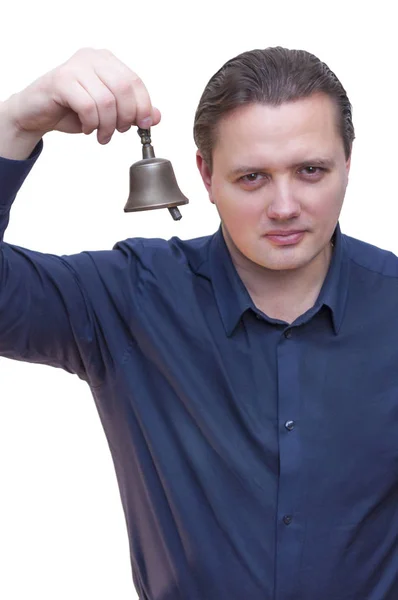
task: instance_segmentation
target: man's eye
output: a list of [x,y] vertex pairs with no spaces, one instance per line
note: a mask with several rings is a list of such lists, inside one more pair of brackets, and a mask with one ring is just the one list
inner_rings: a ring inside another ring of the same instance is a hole
[[[324,168],[310,165],[307,166],[300,169],[299,173],[309,178],[316,178],[322,175],[325,170]],[[243,183],[250,184],[258,183],[267,177],[264,173],[258,172],[254,172],[243,176],[238,179]]]
[[260,178],[261,174],[259,173],[251,173],[241,177],[241,180],[244,182],[248,182],[252,183],[257,182]]
[[323,170],[322,168],[318,167],[311,166],[307,166],[302,169],[302,173],[303,171],[305,175],[309,175],[311,176],[320,174]]

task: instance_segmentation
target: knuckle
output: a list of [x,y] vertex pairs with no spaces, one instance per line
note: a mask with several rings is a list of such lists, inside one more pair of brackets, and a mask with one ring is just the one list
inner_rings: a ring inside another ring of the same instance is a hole
[[95,61],[97,57],[108,57],[112,54],[109,50],[103,49],[99,49],[92,47],[87,46],[81,48],[77,50],[65,64],[66,65],[70,64],[74,65],[76,63],[79,65],[85,64],[83,63],[91,64],[93,60]]
[[69,79],[73,75],[74,71],[72,65],[68,62],[61,65],[56,69],[53,72],[53,79],[56,85],[60,84],[65,80]]
[[129,129],[136,121],[136,115],[134,114],[135,115],[124,114],[123,117],[119,116],[117,120],[117,127],[120,131],[122,129],[126,131],[128,127]]
[[98,50],[98,52],[99,54],[106,58],[113,57],[114,57],[114,55],[110,50],[105,48],[102,48]]
[[139,75],[133,72],[131,72],[131,76],[133,84],[136,87],[140,87],[146,89],[143,81]]
[[115,98],[112,93],[108,93],[104,92],[101,96],[98,101],[98,105],[106,110],[112,109],[114,108],[116,103]]
[[97,111],[96,106],[94,101],[89,98],[86,100],[82,101],[78,112],[83,118],[88,119],[93,118],[97,115]]
[[53,92],[54,96],[59,98],[63,96],[68,88],[73,78],[73,72],[71,68],[67,65],[62,65],[55,69],[48,74],[48,83],[49,89]]
[[114,89],[115,93],[122,96],[132,96],[133,94],[133,86],[131,80],[127,79],[126,77],[122,77],[115,82]]
[[76,59],[82,60],[80,59],[83,58],[90,56],[97,51],[94,48],[90,47],[83,47],[79,49],[73,54],[73,55],[70,60],[73,61]]
[[96,126],[92,124],[83,123],[83,131],[86,135],[90,135],[96,128]]
[[148,102],[141,101],[137,106],[137,114],[138,112],[140,118],[146,117],[150,117],[152,113],[150,103]]

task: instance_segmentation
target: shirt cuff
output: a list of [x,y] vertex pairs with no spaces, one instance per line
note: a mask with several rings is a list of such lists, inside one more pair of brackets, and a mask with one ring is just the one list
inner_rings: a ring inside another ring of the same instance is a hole
[[3,212],[9,209],[15,197],[38,158],[43,150],[43,138],[37,144],[28,158],[23,160],[7,159],[9,158],[0,157],[0,212]]

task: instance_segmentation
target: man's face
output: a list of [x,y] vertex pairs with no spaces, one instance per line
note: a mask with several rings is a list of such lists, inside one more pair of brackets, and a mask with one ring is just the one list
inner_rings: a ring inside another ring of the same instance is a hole
[[[316,94],[311,97],[273,107],[259,104],[245,105],[226,115],[219,123],[213,153],[213,171],[211,175],[199,152],[197,162],[211,201],[217,206],[227,244],[234,258],[244,267],[250,267],[246,260],[271,270],[288,270],[304,267],[319,256],[328,246],[339,217],[347,185],[350,162],[345,159],[343,142],[337,130],[337,110],[331,99],[323,94]],[[270,232],[279,230],[303,232],[292,236],[270,237]]]

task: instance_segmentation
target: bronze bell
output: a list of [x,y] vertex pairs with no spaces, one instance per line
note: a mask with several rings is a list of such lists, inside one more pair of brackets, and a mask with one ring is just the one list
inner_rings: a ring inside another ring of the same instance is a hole
[[130,168],[130,191],[128,200],[124,208],[124,212],[129,212],[149,210],[161,208],[167,208],[174,220],[178,220],[183,217],[176,206],[186,204],[190,201],[183,195],[178,186],[171,162],[168,160],[155,157],[154,150],[151,144],[150,129],[144,129],[138,128],[138,133],[141,138],[143,159],[133,164]]

